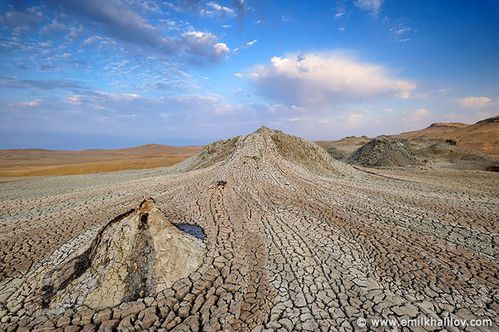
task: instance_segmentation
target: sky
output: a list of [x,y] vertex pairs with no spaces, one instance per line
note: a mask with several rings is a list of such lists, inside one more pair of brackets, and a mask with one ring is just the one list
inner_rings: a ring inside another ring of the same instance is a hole
[[345,136],[392,134],[424,128],[434,122],[458,122],[471,123],[499,114],[499,1],[429,0],[345,0],[321,1],[247,0],[209,1],[195,0],[163,1],[141,0],[63,0],[29,1],[16,0],[0,2],[0,149],[17,148],[79,149],[124,147],[152,143],[175,145],[202,145],[216,140],[249,133],[263,125],[312,140],[341,138]]

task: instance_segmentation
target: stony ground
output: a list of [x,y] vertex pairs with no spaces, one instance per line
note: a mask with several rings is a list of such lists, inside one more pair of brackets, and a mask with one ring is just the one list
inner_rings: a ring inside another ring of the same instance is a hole
[[[330,159],[325,151],[300,139],[263,128],[253,134],[208,146],[202,154],[173,168],[92,175],[21,180],[0,183],[0,330],[119,331],[145,330],[206,331],[317,331],[384,330],[373,326],[373,318],[390,318],[400,322],[407,318],[472,319],[489,320],[491,325],[467,330],[497,331],[499,314],[499,235],[499,174],[489,172],[376,170],[350,166]],[[46,279],[47,266],[55,266],[88,245],[112,219],[136,208],[147,197],[153,197],[156,205],[171,222],[201,225],[206,233],[204,257],[196,270],[158,292],[150,290],[137,298],[110,308],[94,308],[84,305],[71,305],[57,310],[37,300],[44,293],[37,282]],[[423,326],[409,330],[444,330],[437,326]],[[358,318],[367,318],[367,327],[358,326]],[[462,329],[445,327],[449,332]]]

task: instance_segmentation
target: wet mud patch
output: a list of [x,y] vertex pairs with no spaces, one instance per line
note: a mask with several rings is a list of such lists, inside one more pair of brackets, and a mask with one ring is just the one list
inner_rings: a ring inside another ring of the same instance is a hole
[[184,232],[197,238],[203,240],[207,237],[202,227],[195,225],[184,223],[177,223],[179,224],[174,224],[177,228]]

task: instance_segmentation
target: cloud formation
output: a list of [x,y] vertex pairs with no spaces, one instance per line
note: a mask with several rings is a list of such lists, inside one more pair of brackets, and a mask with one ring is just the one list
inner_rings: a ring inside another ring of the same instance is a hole
[[362,10],[366,11],[373,15],[377,17],[379,14],[383,1],[384,0],[355,0],[355,5]]
[[250,47],[257,43],[258,40],[256,39],[253,40],[246,43],[247,48],[248,47]]
[[206,9],[200,9],[201,16],[202,15],[211,16],[228,17],[235,16],[235,14],[234,10],[228,7],[224,6],[212,1],[206,3]]
[[165,2],[166,6],[178,12],[193,12],[198,14],[202,16],[219,17],[223,18],[236,16],[239,18],[244,18],[247,10],[247,6],[244,0],[232,0],[232,8],[222,5],[214,1],[209,1],[205,3],[199,0],[175,0],[173,1]]
[[464,107],[475,108],[482,108],[489,105],[492,101],[491,99],[485,96],[470,96],[468,97],[462,98],[457,100],[458,104]]
[[225,57],[230,51],[228,47],[225,43],[220,43],[216,41],[216,36],[210,33],[198,31],[191,31],[185,33],[182,39],[182,43],[188,53],[194,55],[209,59],[213,61],[217,61]]
[[20,79],[12,77],[0,76],[0,88],[7,88],[24,89],[29,88],[39,90],[69,89],[85,89],[85,86],[79,82],[71,80],[60,80],[52,79],[42,80]]
[[[119,1],[79,0],[66,1],[62,0],[52,0],[50,3],[57,8],[88,21],[101,25],[107,34],[111,37],[122,42],[151,50],[160,55],[171,55],[185,53],[191,56],[196,56],[211,61],[218,61],[224,57],[229,51],[226,44],[217,41],[215,34],[193,31],[185,33],[179,38],[163,36],[162,31],[130,8],[126,3]],[[219,6],[215,3],[210,3],[212,10],[231,10],[228,8]],[[86,39],[85,44],[92,42],[92,40]]]
[[337,53],[318,53],[298,54],[294,53],[283,57],[272,57],[270,64],[257,66],[247,76],[256,86],[259,93],[267,97],[289,105],[320,107],[351,101],[364,101],[387,96],[394,96],[405,99],[410,97],[411,92],[416,86],[413,82],[392,77],[388,70],[381,66],[358,61],[348,56]]
[[337,7],[335,11],[334,16],[335,19],[339,19],[346,15],[346,7],[344,3],[340,3]]
[[52,22],[44,26],[41,30],[41,32],[47,34],[56,33],[64,30],[66,27],[65,25],[59,22],[55,19],[53,19]]
[[7,11],[2,15],[0,17],[0,23],[11,28],[24,27],[28,27],[36,25],[43,17],[43,15],[36,7],[32,7],[27,9],[24,11]]
[[52,0],[51,3],[56,5],[76,16],[101,24],[110,35],[122,41],[147,47],[167,54],[172,53],[175,49],[175,44],[173,40],[162,37],[160,31],[149,23],[143,18],[119,1],[80,0],[67,1],[61,0]]

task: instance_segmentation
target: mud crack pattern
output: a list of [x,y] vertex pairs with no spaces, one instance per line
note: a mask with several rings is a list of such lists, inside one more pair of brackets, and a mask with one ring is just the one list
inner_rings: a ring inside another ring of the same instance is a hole
[[[0,201],[1,213],[0,317],[2,330],[119,331],[155,330],[172,331],[322,331],[383,330],[368,324],[362,328],[356,323],[359,318],[390,318],[398,320],[422,317],[490,320],[493,325],[466,330],[498,331],[498,280],[499,176],[493,173],[454,171],[404,171],[370,170],[366,172],[332,160],[323,151],[307,142],[265,128],[250,135],[233,139],[216,151],[210,150],[174,168],[98,175],[34,179],[1,183]],[[157,205],[172,222],[200,225],[206,234],[206,252],[198,269],[155,295],[100,310],[91,309],[83,305],[63,307],[51,313],[31,301],[31,275],[49,262],[56,263],[94,237],[102,225],[134,207],[146,197],[153,197]],[[426,326],[419,330],[437,330],[442,328]]]

